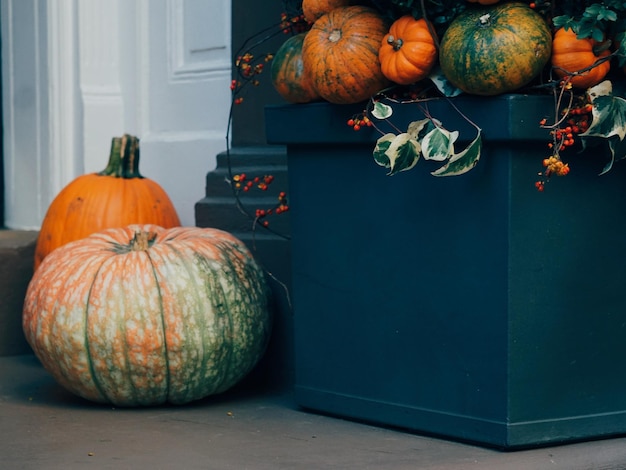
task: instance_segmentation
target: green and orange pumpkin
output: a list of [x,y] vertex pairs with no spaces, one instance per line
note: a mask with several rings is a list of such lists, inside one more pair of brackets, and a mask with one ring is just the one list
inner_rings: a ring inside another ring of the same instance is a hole
[[552,34],[544,18],[526,4],[519,2],[506,2],[489,6],[477,6],[466,10],[453,20],[444,34],[440,45],[439,58],[442,71],[452,84],[466,93],[487,96],[500,94],[516,90],[526,85],[539,75],[551,58]]
[[302,46],[306,33],[301,33],[291,37],[284,42],[277,51],[272,59],[271,74],[271,80],[274,87],[279,94],[287,101],[293,103],[304,103],[313,101],[319,98],[311,83],[310,78],[304,72],[302,57]]
[[60,247],[47,256],[35,273],[27,289],[23,313],[23,329],[27,340],[43,365],[62,386],[87,400],[124,406],[155,405],[165,403],[182,404],[227,390],[243,378],[254,366],[264,352],[270,333],[269,294],[263,273],[243,243],[229,233],[214,229],[187,227],[164,228],[153,225],[133,225],[101,231]]
[[119,227],[131,224],[155,224],[168,228],[181,225],[176,209],[165,190],[154,180],[142,176],[139,171],[139,140],[136,136],[127,135],[113,138],[108,164],[103,171],[79,176],[64,187],[51,203],[42,222],[36,245],[34,265],[35,271],[47,255],[55,249],[69,242],[83,238],[102,229]]
[[316,20],[304,40],[302,48],[302,57],[305,72],[309,77],[314,88],[320,97],[329,102],[339,104],[357,103],[367,99],[388,85],[390,81],[382,74],[378,53],[381,42],[388,30],[388,24],[375,9],[364,6],[349,6],[336,8]]

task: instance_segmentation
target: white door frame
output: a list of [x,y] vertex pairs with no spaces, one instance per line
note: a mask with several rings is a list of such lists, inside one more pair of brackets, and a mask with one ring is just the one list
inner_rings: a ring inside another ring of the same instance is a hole
[[194,225],[193,204],[203,197],[205,175],[215,167],[215,156],[224,149],[228,108],[231,59],[230,0],[0,0],[1,6],[5,198],[5,226],[15,229],[37,230],[53,198],[67,183],[82,173],[103,170],[112,137],[128,132],[140,136],[142,143],[142,172],[162,185],[172,198],[184,225]]

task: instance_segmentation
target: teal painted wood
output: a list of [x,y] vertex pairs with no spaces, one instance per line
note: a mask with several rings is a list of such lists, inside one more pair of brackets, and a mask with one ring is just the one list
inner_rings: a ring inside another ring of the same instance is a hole
[[[292,234],[292,297],[294,308],[297,400],[301,406],[326,413],[509,449],[600,437],[626,432],[626,373],[622,372],[626,350],[626,299],[621,284],[626,275],[623,207],[626,202],[626,166],[618,164],[608,175],[597,176],[604,164],[602,155],[572,155],[570,175],[552,180],[542,194],[533,187],[547,150],[548,134],[537,125],[551,107],[551,98],[512,96],[481,99],[481,109],[459,105],[463,112],[472,113],[484,132],[483,156],[475,169],[461,177],[435,178],[428,173],[439,166],[422,161],[412,170],[388,178],[370,156],[375,136],[352,131],[344,124],[355,108],[320,104],[266,108],[267,136],[271,144],[287,144]],[[452,130],[456,117],[435,114]]]

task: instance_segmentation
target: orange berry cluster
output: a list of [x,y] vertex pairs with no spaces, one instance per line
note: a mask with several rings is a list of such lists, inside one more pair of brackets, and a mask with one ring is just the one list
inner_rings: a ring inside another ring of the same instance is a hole
[[347,121],[347,125],[351,127],[356,131],[359,131],[363,126],[368,127],[373,127],[373,122],[365,115],[362,114],[354,116]]
[[[230,84],[230,88],[233,93],[237,94],[245,84],[252,84],[253,86],[257,86],[261,83],[256,77],[262,73],[264,69],[264,64],[272,60],[274,55],[268,53],[262,58],[262,62],[255,63],[255,56],[248,52],[236,58],[235,65],[239,74],[243,80],[232,79]],[[243,97],[239,96],[234,99],[234,104],[241,104],[243,101]]]
[[[562,151],[575,144],[575,139],[577,135],[585,132],[589,128],[590,122],[590,115],[593,109],[592,105],[588,103],[578,108],[574,108],[564,111],[566,127],[560,127],[552,130],[553,142],[548,144],[549,148],[554,149],[558,151]],[[540,123],[543,126],[547,122],[544,118]]]
[[559,176],[563,176],[567,175],[570,171],[569,165],[565,163],[557,156],[554,155],[544,159],[542,163],[545,168],[544,172],[539,174],[545,178],[535,182],[535,186],[537,190],[541,192],[544,191],[546,182],[550,177],[554,175]]
[[559,126],[546,126],[547,119],[540,120],[540,126],[550,128],[553,141],[548,144],[553,153],[550,157],[543,160],[544,172],[539,174],[545,178],[536,182],[535,186],[539,191],[543,191],[545,187],[545,182],[553,175],[560,176],[564,176],[568,174],[570,170],[569,166],[562,161],[559,153],[575,144],[577,136],[587,131],[590,125],[592,118],[593,105],[586,101],[580,101],[577,106],[563,111],[563,119]]
[[570,170],[568,165],[558,158],[554,156],[552,156],[543,160],[543,165],[546,169],[544,172],[545,177],[549,177],[554,174],[558,176],[564,176],[568,174]]
[[[236,190],[239,191],[247,192],[255,188],[263,191],[267,191],[274,180],[274,175],[265,175],[262,177],[257,176],[250,178],[244,173],[233,175],[233,185]],[[256,209],[255,214],[255,219],[265,227],[269,226],[269,222],[265,218],[270,215],[275,214],[280,214],[288,211],[289,207],[287,201],[287,194],[282,190],[278,195],[278,204],[274,207],[267,209]]]
[[265,218],[273,214],[281,214],[288,211],[289,207],[287,203],[287,198],[285,192],[281,191],[278,196],[278,202],[277,206],[267,209],[257,209],[255,212],[255,216],[257,220],[265,227],[269,227],[269,221]]
[[[255,56],[248,52],[243,55],[238,57],[235,64],[241,74],[245,78],[249,78],[262,73],[264,68],[264,63],[260,62],[255,64],[254,62]],[[262,59],[264,62],[268,62],[272,60],[273,56],[272,54],[266,54]]]
[[280,15],[281,22],[280,26],[284,34],[296,34],[300,33],[305,32],[310,29],[310,25],[306,21],[303,14],[295,16],[291,16],[284,12]]
[[266,175],[262,177],[256,176],[249,179],[245,173],[241,173],[233,176],[233,180],[235,189],[240,190],[247,192],[256,185],[258,189],[265,191],[274,180],[274,175]]

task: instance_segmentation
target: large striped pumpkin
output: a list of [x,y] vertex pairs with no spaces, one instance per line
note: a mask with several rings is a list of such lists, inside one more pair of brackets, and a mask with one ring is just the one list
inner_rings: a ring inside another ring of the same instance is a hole
[[227,390],[247,375],[263,354],[269,335],[268,291],[264,275],[243,243],[230,234],[219,230],[190,227],[164,228],[153,225],[133,225],[122,228],[108,229],[65,245],[52,252],[42,263],[28,286],[23,313],[23,327],[27,340],[44,366],[62,386],[85,399],[122,406],[154,405],[167,402],[182,404]]

